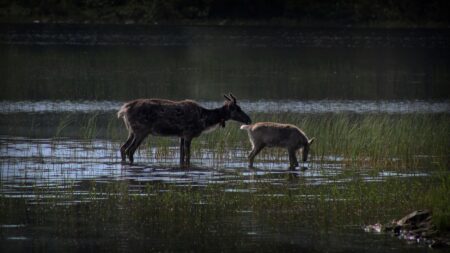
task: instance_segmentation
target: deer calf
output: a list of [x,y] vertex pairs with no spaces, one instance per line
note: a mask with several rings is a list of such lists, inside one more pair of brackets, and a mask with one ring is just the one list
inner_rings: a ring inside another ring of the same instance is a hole
[[289,124],[283,124],[271,122],[259,122],[251,125],[242,125],[240,129],[247,130],[252,147],[252,150],[249,155],[249,167],[253,167],[253,162],[256,155],[265,147],[278,147],[287,148],[289,154],[290,168],[293,169],[299,165],[296,156],[296,152],[298,149],[302,149],[303,162],[306,162],[310,146],[313,142],[315,138],[308,139],[304,132],[296,126]]

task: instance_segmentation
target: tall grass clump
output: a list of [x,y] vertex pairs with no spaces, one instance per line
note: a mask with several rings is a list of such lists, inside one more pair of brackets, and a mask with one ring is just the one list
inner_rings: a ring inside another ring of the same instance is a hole
[[349,114],[345,113],[333,114],[318,114],[320,115],[287,113],[278,115],[268,114],[258,114],[253,117],[254,121],[271,121],[287,123],[291,123],[303,129],[309,137],[316,137],[316,141],[310,151],[319,161],[329,156],[336,156],[350,162],[361,162],[380,165],[400,164],[405,167],[417,165],[423,157],[431,157],[448,160],[448,151],[450,140],[450,116],[446,114],[433,115],[429,114],[408,114],[404,115],[378,114]]

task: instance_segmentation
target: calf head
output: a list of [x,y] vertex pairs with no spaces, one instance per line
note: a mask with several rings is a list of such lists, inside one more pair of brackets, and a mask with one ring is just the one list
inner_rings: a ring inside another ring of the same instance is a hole
[[307,160],[310,147],[310,145],[314,142],[315,138],[311,138],[313,139],[308,140],[304,147],[303,146],[302,152],[302,156],[303,162],[306,162]]

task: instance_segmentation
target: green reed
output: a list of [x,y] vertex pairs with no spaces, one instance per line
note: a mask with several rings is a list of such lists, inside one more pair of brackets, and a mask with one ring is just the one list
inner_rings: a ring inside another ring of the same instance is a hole
[[72,124],[73,124],[74,120],[71,114],[67,114],[63,116],[59,122],[59,123],[56,129],[55,136],[57,138],[61,136],[62,136],[63,132],[67,128]]
[[92,139],[96,137],[97,131],[97,125],[98,115],[100,115],[96,113],[91,116],[86,117],[84,121],[85,121],[85,123],[82,127],[81,125],[80,131],[82,138],[87,139]]

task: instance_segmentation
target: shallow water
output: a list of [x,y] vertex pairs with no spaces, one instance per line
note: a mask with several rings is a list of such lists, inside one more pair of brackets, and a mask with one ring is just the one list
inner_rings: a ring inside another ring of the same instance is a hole
[[[247,169],[246,150],[229,150],[227,156],[232,157],[232,161],[215,161],[213,157],[215,151],[203,148],[200,154],[195,153],[192,160],[193,167],[181,170],[178,166],[177,147],[170,147],[168,151],[171,155],[155,158],[159,148],[143,147],[137,155],[137,164],[120,164],[118,150],[120,143],[103,140],[95,140],[85,141],[67,138],[59,139],[35,139],[7,136],[1,136],[0,141],[0,191],[3,197],[26,199],[30,209],[35,205],[76,205],[88,202],[106,200],[106,195],[100,191],[94,195],[88,187],[94,182],[99,186],[121,181],[127,182],[129,194],[138,196],[145,195],[146,184],[166,184],[181,187],[202,187],[212,184],[225,184],[224,192],[238,194],[255,193],[262,182],[276,186],[287,185],[291,188],[296,188],[300,182],[305,185],[344,184],[353,180],[351,175],[344,175],[346,167],[341,157],[329,156],[319,162],[314,157],[295,171],[287,170],[287,157],[280,159],[265,154],[255,163],[256,169]],[[216,238],[221,240],[220,247],[226,251],[239,249],[238,251],[256,250],[269,251],[283,249],[289,251],[305,250],[309,252],[324,251],[331,252],[352,251],[375,252],[423,252],[426,248],[406,244],[397,239],[384,235],[364,234],[360,226],[342,227],[337,230],[316,231],[304,224],[292,225],[269,225],[259,217],[254,217],[252,213],[244,210],[229,217],[220,218],[221,226],[233,226],[224,230],[219,227],[215,228],[218,234],[209,232],[193,239],[188,239],[193,230],[176,242],[171,242],[169,249],[177,251],[184,248],[211,249],[215,246],[208,243],[198,247],[191,243],[203,238],[209,240]],[[154,250],[168,249],[165,245],[167,238],[157,236],[151,239],[147,236],[155,232],[145,230],[147,234],[138,234],[128,241],[109,241],[108,236],[94,242],[77,239],[76,246],[63,236],[52,240],[49,244],[62,249],[69,247],[83,248],[95,246],[104,249],[109,248],[108,244],[122,247],[126,250],[140,250],[151,245]],[[0,249],[26,250],[33,245],[40,245],[39,240],[45,240],[48,229],[29,224],[15,224],[3,222],[0,226],[2,232]],[[369,170],[362,169],[357,171],[365,182],[380,182],[394,178],[407,178],[428,177],[428,171],[417,171],[401,172],[382,170],[375,174]],[[123,228],[120,222],[116,224],[110,224],[108,229],[111,236],[119,236],[123,233],[133,233],[131,227]],[[266,197],[283,196],[273,192]],[[167,221],[165,226],[177,226]],[[316,196],[298,196],[311,199]],[[87,232],[90,228],[81,228]]]
[[[200,187],[212,184],[226,184],[225,192],[244,194],[256,192],[261,182],[274,185],[289,185],[293,188],[297,187],[300,179],[303,185],[314,185],[344,183],[353,180],[342,175],[346,168],[340,157],[331,157],[319,163],[313,157],[311,162],[303,163],[301,168],[291,172],[287,167],[287,157],[277,162],[269,155],[264,156],[255,163],[257,169],[247,169],[246,150],[229,150],[233,162],[225,161],[214,161],[213,156],[214,150],[202,149],[200,155],[194,155],[191,169],[182,169],[178,168],[177,147],[171,147],[169,151],[172,155],[159,159],[151,155],[157,153],[157,148],[148,149],[143,147],[137,155],[137,165],[120,164],[118,151],[119,143],[102,140],[85,141],[70,139],[34,139],[2,136],[0,140],[0,177],[1,193],[3,197],[26,199],[29,206],[50,204],[65,205],[76,205],[81,203],[105,199],[105,195],[100,192],[93,196],[88,187],[93,182],[98,185],[121,181],[127,182],[129,194],[139,196],[145,193],[146,184],[167,184],[182,187]],[[367,243],[373,244],[372,251],[421,251],[425,248],[408,246],[395,238],[377,235],[365,235],[360,227],[341,228],[340,230],[317,233],[306,227],[295,227],[289,226],[276,232],[263,221],[253,217],[251,213],[242,212],[230,217],[232,225],[237,220],[241,221],[239,226],[229,231],[219,231],[227,234],[220,236],[221,240],[241,241],[240,250],[250,250],[261,249],[261,245],[267,244],[267,250],[274,249],[321,251],[338,252],[342,250],[362,251],[367,252]],[[37,239],[43,237],[35,235],[42,229],[33,225],[3,223],[0,228],[3,235],[1,239],[3,249],[24,250],[32,244],[38,244]],[[380,182],[390,178],[409,177],[427,177],[428,173],[419,171],[403,173],[386,170],[375,174],[360,170],[361,176],[366,182]],[[144,245],[150,243],[157,249],[163,247],[165,239],[154,239],[149,241],[144,234],[133,239]],[[182,240],[174,243],[171,247],[174,251],[184,247],[193,247],[190,243]],[[51,242],[62,248],[68,247],[72,244],[62,237]],[[124,229],[117,224],[111,224],[110,233],[126,233],[130,228]],[[124,248],[140,250],[139,246],[126,242]],[[88,247],[89,243],[78,240],[77,247]],[[223,250],[232,250],[236,246],[222,245]],[[96,245],[105,248],[104,242],[97,241]],[[233,237],[239,234],[244,236],[238,240]],[[279,196],[275,192],[267,197]],[[209,245],[204,245],[200,248],[208,249]],[[304,196],[311,199],[316,196]]]
[[[343,173],[344,165],[341,158],[336,156],[329,156],[317,163],[313,156],[310,162],[301,163],[301,167],[294,171],[288,170],[288,163],[287,156],[279,158],[267,153],[255,163],[256,169],[248,169],[246,156],[248,151],[239,149],[225,151],[224,157],[232,157],[233,161],[225,160],[217,160],[214,156],[214,150],[204,148],[200,150],[200,154],[195,154],[192,160],[193,166],[187,170],[179,168],[178,163],[179,159],[177,146],[170,147],[168,153],[160,158],[155,157],[158,151],[158,147],[147,148],[143,146],[137,154],[137,163],[132,165],[121,163],[118,150],[121,144],[104,140],[83,141],[70,139],[34,139],[2,136],[0,140],[1,178],[4,194],[21,194],[21,185],[26,189],[31,186],[52,185],[78,184],[79,182],[93,180],[100,182],[105,182],[119,180],[129,180],[133,182],[159,182],[171,184],[207,186],[207,184],[226,183],[241,181],[248,184],[262,181],[275,184],[282,182],[289,182],[289,178],[302,177],[306,184],[326,184],[332,182],[338,182],[333,178]],[[381,171],[376,175],[367,176],[367,172],[360,171],[366,181],[381,181],[393,177],[427,177],[427,172],[407,172]],[[4,189],[11,189],[10,193]],[[341,178],[343,183],[346,178]]]

